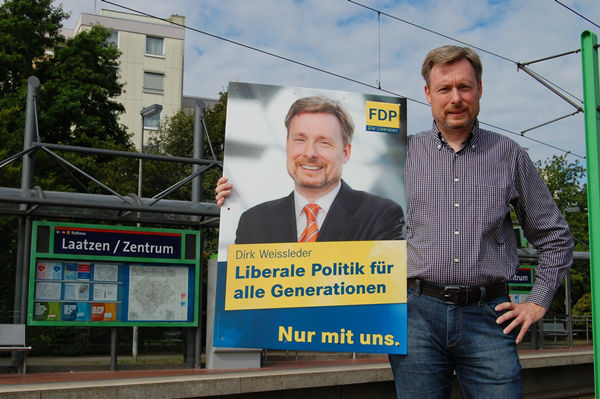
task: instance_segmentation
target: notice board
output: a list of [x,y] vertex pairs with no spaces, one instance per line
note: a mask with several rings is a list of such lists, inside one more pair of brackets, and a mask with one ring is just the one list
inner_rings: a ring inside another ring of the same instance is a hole
[[196,231],[169,229],[163,229],[37,221],[33,223],[29,286],[28,325],[116,326],[197,326],[198,320],[200,234]]

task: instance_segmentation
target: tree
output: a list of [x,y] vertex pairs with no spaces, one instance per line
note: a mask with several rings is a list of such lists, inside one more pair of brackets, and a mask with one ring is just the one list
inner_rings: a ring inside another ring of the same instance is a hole
[[54,48],[56,44],[63,40],[59,33],[61,26],[61,21],[69,16],[59,7],[52,7],[52,0],[14,0],[6,1],[0,6],[0,104],[5,97],[13,94],[23,87],[23,83],[28,77],[44,67],[46,50]]
[[[166,118],[156,133],[149,140],[149,151],[159,154],[192,158],[193,152],[193,141],[194,115],[180,112],[173,116]],[[223,159],[225,124],[227,97],[227,93],[220,93],[219,99],[213,107],[205,110],[205,123],[210,143],[205,138],[203,153],[206,158],[212,158],[212,150],[219,161]],[[192,173],[192,165],[166,165],[160,162],[144,162],[144,192],[148,195],[154,195],[175,182],[184,178]],[[203,183],[201,201],[210,201],[214,200],[214,190],[217,181],[221,174],[221,169],[213,168],[203,173],[202,179]],[[183,187],[170,198],[185,200],[191,199],[191,184]]]
[[[114,44],[108,40],[110,32],[99,24],[89,30],[81,32],[72,39],[67,41],[65,46],[56,48],[54,57],[49,61],[50,65],[46,79],[41,88],[39,126],[41,139],[46,142],[67,144],[79,146],[121,150],[129,150],[133,148],[130,136],[123,125],[118,122],[118,116],[124,112],[124,107],[114,99],[121,94],[124,85],[118,81],[118,58],[120,53]],[[103,182],[117,191],[127,193],[136,191],[137,172],[136,163],[132,161],[102,156],[74,154],[67,153],[64,157],[97,178],[103,178]],[[74,188],[73,176],[56,167],[56,160],[40,156],[39,164],[53,171],[38,182],[44,188],[69,191]],[[85,181],[80,186],[80,190],[99,193],[104,191],[92,181]],[[110,175],[104,172],[111,170]]]
[[[164,120],[156,134],[149,138],[149,150],[157,154],[186,157],[191,158],[193,154],[193,141],[194,115],[180,112]],[[152,162],[144,162],[144,181],[143,188],[144,196],[151,196],[156,194],[180,180],[192,174],[192,165],[174,164],[154,161]],[[227,93],[220,93],[219,99],[213,107],[205,110],[205,123],[210,142],[205,138],[203,153],[205,158],[212,158],[211,147],[219,161],[223,159]],[[214,201],[214,190],[217,181],[222,173],[221,169],[213,167],[202,174],[202,187],[201,200],[207,202]],[[215,253],[218,247],[218,235],[216,229],[205,229],[202,234],[205,252],[205,262],[209,255]],[[167,198],[186,200],[191,200],[191,182]]]
[[95,25],[89,30],[80,32],[63,47],[58,47],[51,59],[47,79],[42,88],[40,106],[43,111],[39,126],[43,129],[44,139],[53,142],[68,142],[73,145],[87,146],[110,143],[129,149],[131,144],[124,126],[119,124],[117,116],[124,112],[124,107],[114,99],[121,94],[124,85],[118,81],[118,72],[120,51],[116,47],[114,43],[109,41],[110,33],[107,29],[99,25]]
[[[66,42],[60,34],[61,22],[67,15],[60,6],[54,6],[52,0],[7,0],[0,4],[0,160],[22,151],[27,77],[35,74],[41,81],[39,101],[37,111],[40,136],[44,142],[126,150],[132,148],[127,132],[118,122],[119,115],[124,108],[113,99],[121,93],[122,85],[118,83],[118,62],[119,52],[114,45],[108,42],[109,32],[98,25]],[[132,160],[115,160],[105,156],[84,156],[63,153],[62,156],[92,175],[102,179],[118,191],[135,192],[138,165]],[[14,273],[17,236],[15,217],[0,216],[0,272],[3,277],[0,281],[0,316],[5,318],[14,296]],[[64,191],[102,191],[96,184],[80,178],[78,182],[52,159],[41,153],[36,155],[34,184],[47,190]],[[20,187],[20,162],[14,162],[0,170],[0,187]]]

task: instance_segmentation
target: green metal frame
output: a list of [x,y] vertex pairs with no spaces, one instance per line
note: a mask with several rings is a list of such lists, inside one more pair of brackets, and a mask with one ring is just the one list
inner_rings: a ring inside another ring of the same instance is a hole
[[600,141],[600,82],[598,60],[597,35],[589,31],[584,31],[581,35],[582,64],[585,124],[586,134],[586,143],[588,206],[591,281],[594,354],[594,375],[595,391],[600,393],[600,346],[599,342],[600,338],[600,271],[596,268],[600,267],[600,175],[599,171]]

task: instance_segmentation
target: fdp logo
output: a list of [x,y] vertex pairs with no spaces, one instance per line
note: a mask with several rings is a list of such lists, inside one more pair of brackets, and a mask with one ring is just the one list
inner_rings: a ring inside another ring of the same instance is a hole
[[398,134],[400,133],[400,104],[366,101],[366,130],[385,133]]

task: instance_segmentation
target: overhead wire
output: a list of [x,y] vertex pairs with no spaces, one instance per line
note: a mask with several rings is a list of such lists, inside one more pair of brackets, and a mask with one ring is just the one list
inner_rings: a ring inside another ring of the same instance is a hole
[[[390,18],[407,24],[422,30],[464,45],[490,55],[517,65],[528,65],[528,64],[554,58],[579,52],[581,50],[576,50],[554,56],[544,58],[533,62],[525,63],[521,63],[499,54],[460,40],[445,34],[433,30],[409,21],[407,20],[382,11],[365,5],[353,0],[346,0],[351,3],[372,11],[378,13],[378,15],[384,15]],[[546,81],[550,84],[563,91],[575,98],[576,97],[544,77],[538,74],[540,78]]]
[[109,0],[100,0],[106,3],[121,8],[152,18],[162,21],[214,38],[254,51],[288,62],[317,71],[354,83],[390,94],[396,96],[403,97],[411,101],[422,105],[429,106],[429,104],[423,101],[402,95],[402,94],[381,88],[375,85],[364,82],[318,67],[287,57],[264,50],[205,31],[199,29],[174,22],[166,18],[159,17],[136,9],[119,4]]
[[[381,87],[381,82],[375,85],[352,78],[284,56],[252,46],[205,31],[192,27],[174,22],[169,19],[160,17],[126,6],[119,4],[109,0],[100,0],[105,3],[148,17],[159,20],[220,40],[266,55],[335,77],[389,94],[396,96],[405,98],[410,101],[427,106],[431,106],[427,102],[421,101]],[[480,123],[517,136],[528,139],[537,143],[580,158],[585,159],[585,156],[579,155],[572,152],[533,138],[529,136],[524,136],[519,133],[487,123],[480,121]],[[401,19],[382,12],[382,14],[420,28],[430,32],[460,43],[486,53],[516,64],[518,63],[505,57],[469,44],[442,34]],[[347,1],[371,10],[375,12],[379,11],[363,5],[352,0]]]
[[356,5],[372,11],[386,16],[390,18],[407,24],[417,28],[445,38],[464,45],[469,47],[499,58],[512,63],[517,63],[515,61],[503,56],[465,42],[433,30],[422,26],[404,19],[398,17],[384,12],[380,10],[370,7],[352,0],[347,0],[347,1]]
[[555,0],[555,2],[567,9],[573,13],[577,15],[588,22],[599,28],[600,28],[600,25],[592,21],[576,11],[557,0]]
[[349,2],[377,13],[379,19],[382,14],[391,18],[453,41],[467,46],[501,59],[507,61],[516,65],[518,70],[522,70],[550,90],[567,102],[576,108],[578,112],[554,119],[552,121],[540,124],[533,128],[526,129],[521,132],[521,137],[526,132],[575,115],[579,112],[583,112],[583,109],[558,91],[561,91],[582,103],[584,102],[576,96],[556,84],[543,76],[525,67],[526,65],[563,56],[577,53],[581,50],[572,51],[526,63],[517,62],[509,58],[482,48],[422,26],[414,23],[407,20],[368,6],[364,5],[353,0],[348,0]]

